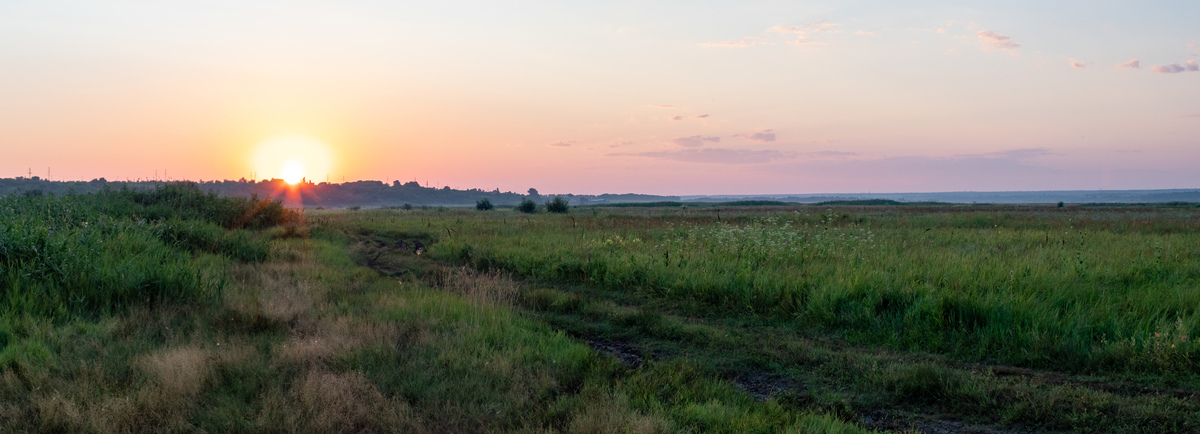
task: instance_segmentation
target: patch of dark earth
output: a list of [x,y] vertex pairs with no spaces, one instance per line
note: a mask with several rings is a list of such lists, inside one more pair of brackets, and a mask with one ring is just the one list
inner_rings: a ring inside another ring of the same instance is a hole
[[901,432],[916,432],[930,434],[1030,434],[1048,431],[1038,431],[1026,429],[1020,427],[1006,428],[1000,428],[984,425],[977,425],[959,421],[938,419],[931,416],[897,412],[875,411],[859,417],[857,421],[863,427],[875,430],[883,430]]
[[593,337],[586,337],[585,340],[595,351],[610,355],[616,358],[624,365],[629,368],[638,368],[644,363],[644,359],[638,353],[638,349],[627,343],[618,341],[611,341]]
[[807,387],[802,383],[783,377],[763,372],[745,373],[733,378],[734,385],[761,402],[789,392],[799,395],[807,394]]
[[1120,381],[1107,381],[1076,378],[1069,374],[1050,371],[1042,371],[1026,368],[995,365],[979,365],[963,364],[967,367],[979,371],[989,370],[998,377],[1024,377],[1038,380],[1047,384],[1060,385],[1075,385],[1119,395],[1132,396],[1143,396],[1147,395],[1160,396],[1168,396],[1183,400],[1195,400],[1200,397],[1200,391],[1178,388],[1163,388],[1146,386]]

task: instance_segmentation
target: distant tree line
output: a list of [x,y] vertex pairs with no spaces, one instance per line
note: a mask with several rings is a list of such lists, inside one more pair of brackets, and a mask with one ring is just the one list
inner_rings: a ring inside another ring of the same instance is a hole
[[[372,180],[337,183],[317,183],[305,182],[296,186],[291,186],[279,179],[257,181],[242,179],[238,180],[200,181],[194,183],[202,190],[215,193],[221,196],[242,197],[278,198],[289,192],[298,193],[305,207],[377,207],[411,205],[479,206],[485,199],[488,206],[518,206],[524,199],[539,202],[560,198],[571,205],[582,205],[625,202],[645,202],[679,200],[678,196],[664,196],[632,194],[577,195],[571,194],[544,196],[531,187],[524,195],[513,192],[501,192],[498,188],[490,191],[476,188],[461,190],[448,187],[437,188],[425,187],[414,181],[403,183],[395,181],[390,184]],[[35,177],[0,178],[0,196],[19,194],[53,194],[58,195],[91,193],[111,189],[127,188],[137,190],[150,190],[167,183],[159,181],[110,181],[100,178],[89,181],[49,181]]]

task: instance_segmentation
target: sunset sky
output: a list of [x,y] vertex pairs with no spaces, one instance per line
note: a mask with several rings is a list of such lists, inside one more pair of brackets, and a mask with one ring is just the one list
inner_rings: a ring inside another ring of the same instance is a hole
[[61,1],[0,1],[0,177],[35,175],[57,179],[130,178],[223,179],[278,177],[286,159],[304,159],[310,180],[414,180],[453,187],[570,193],[734,194],[1177,188],[1200,188],[1200,1],[1068,1],[948,2],[829,1],[825,2],[567,2]]

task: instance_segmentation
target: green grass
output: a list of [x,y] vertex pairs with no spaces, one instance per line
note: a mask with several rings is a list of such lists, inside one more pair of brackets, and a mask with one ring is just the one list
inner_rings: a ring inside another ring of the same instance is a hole
[[[565,215],[442,209],[323,211],[304,216],[268,211],[279,204],[217,198],[183,186],[171,191],[0,198],[0,430],[119,432],[150,431],[861,432],[858,422],[896,429],[983,425],[1098,432],[1190,432],[1200,428],[1195,345],[1200,224],[1182,207],[1113,207],[873,205],[578,209]],[[643,362],[628,366],[586,342],[610,342]]]
[[[444,266],[421,257],[372,257],[392,265],[400,278],[363,267],[371,258],[362,239],[376,232],[353,224],[342,228],[286,226],[251,230],[193,206],[212,198],[149,195],[176,199],[143,202],[128,191],[95,195],[0,198],[0,223],[4,308],[0,328],[0,431],[46,432],[278,431],[301,432],[451,432],[474,431],[561,432],[863,432],[850,423],[773,402],[760,403],[703,368],[684,361],[653,363],[632,371],[548,325],[525,316],[514,305],[514,283],[505,276],[446,271]],[[371,217],[369,212],[347,212],[347,218]]]
[[721,221],[713,212],[679,212],[641,217],[622,214],[520,218],[510,214],[479,216],[451,213],[395,218],[383,213],[367,218],[387,221],[388,230],[408,230],[439,239],[429,253],[445,261],[512,271],[520,276],[634,292],[692,304],[698,313],[727,311],[792,320],[799,329],[815,328],[841,333],[849,342],[950,355],[959,359],[1076,372],[1109,372],[1193,384],[1200,359],[1193,337],[1200,328],[1200,293],[1191,290],[1200,280],[1200,236],[1190,212],[1166,209],[1102,210],[1002,207],[994,206],[979,210],[961,207],[846,208],[779,212],[726,211]]

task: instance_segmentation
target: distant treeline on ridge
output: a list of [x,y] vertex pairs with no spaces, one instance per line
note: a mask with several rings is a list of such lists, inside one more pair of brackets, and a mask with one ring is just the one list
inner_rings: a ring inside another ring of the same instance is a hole
[[[303,183],[293,186],[279,179],[257,181],[241,179],[239,180],[205,181],[194,182],[200,189],[221,195],[247,197],[256,195],[260,198],[283,198],[287,195],[298,195],[305,207],[342,207],[355,206],[376,207],[410,205],[474,205],[478,200],[487,199],[493,204],[501,206],[518,204],[525,196],[537,201],[547,201],[558,195],[542,195],[532,188],[525,194],[477,189],[459,190],[448,187],[437,188],[425,187],[414,181],[405,183],[395,181],[389,184],[379,181],[369,180],[340,183]],[[148,189],[168,183],[163,181],[108,181],[103,178],[86,181],[50,181],[34,177],[0,178],[0,196],[19,194],[84,194],[110,189]],[[678,201],[681,197],[634,194],[615,194],[585,195],[563,194],[571,205],[583,205],[622,202]]]

